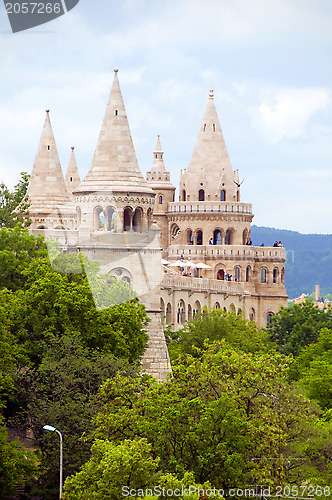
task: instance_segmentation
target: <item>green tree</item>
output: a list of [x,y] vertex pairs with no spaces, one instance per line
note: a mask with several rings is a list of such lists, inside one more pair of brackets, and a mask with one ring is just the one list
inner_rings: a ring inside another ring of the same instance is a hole
[[[228,488],[235,484],[276,484],[276,465],[274,461],[262,460],[268,457],[287,456],[289,446],[296,446],[300,450],[302,441],[309,445],[310,437],[307,431],[300,432],[306,422],[312,426],[316,417],[311,417],[306,399],[292,391],[288,383],[288,360],[282,356],[273,354],[256,355],[235,351],[226,341],[209,346],[198,359],[185,354],[181,362],[174,366],[172,379],[162,385],[150,380],[141,379],[133,380],[118,376],[104,384],[101,393],[107,402],[95,421],[97,429],[93,436],[119,443],[124,439],[146,438],[159,458],[161,471],[181,475],[190,470],[199,484],[208,481],[216,487]],[[286,471],[291,482],[297,474],[303,478],[304,468]]]
[[199,351],[201,353],[205,346],[213,342],[224,339],[236,349],[246,352],[253,352],[266,351],[268,348],[268,337],[265,332],[259,330],[256,323],[249,321],[233,312],[227,313],[220,309],[215,309],[208,311],[204,311],[197,315],[194,320],[187,323],[184,327],[173,334],[173,340],[169,347],[172,358],[176,358],[179,353],[185,353],[197,356]]
[[15,494],[17,486],[24,484],[24,479],[31,478],[37,469],[36,457],[32,453],[25,449],[19,441],[8,441],[8,436],[3,417],[0,417],[0,498],[4,499]]
[[293,378],[300,380],[301,384],[305,389],[310,398],[317,400],[323,410],[332,409],[332,330],[323,327],[318,334],[317,342],[309,345],[302,349],[294,365],[293,374]]
[[19,224],[12,228],[1,227],[0,232],[0,288],[7,288],[14,291],[24,288],[27,278],[25,272],[30,263],[34,260],[42,257],[47,258],[47,249],[41,237],[36,237],[29,235],[28,230]]
[[6,185],[3,183],[0,184],[0,226],[10,228],[14,227],[19,222],[29,225],[29,202],[26,198],[26,195],[30,177],[26,172],[22,172],[20,181],[18,183],[14,188],[13,192],[10,192]]
[[316,342],[320,331],[324,327],[332,329],[332,310],[322,311],[311,302],[306,301],[301,304],[296,304],[291,308],[281,308],[279,312],[271,319],[271,323],[267,326],[267,331],[270,335],[272,341],[276,343],[276,347],[279,352],[287,355],[292,354],[296,356],[300,353],[301,349],[307,345]]

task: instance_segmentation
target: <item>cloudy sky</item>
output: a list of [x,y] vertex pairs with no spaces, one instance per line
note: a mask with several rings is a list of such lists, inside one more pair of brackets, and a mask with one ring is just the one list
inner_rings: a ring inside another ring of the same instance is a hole
[[113,78],[113,68],[119,67],[119,78],[140,168],[144,174],[150,168],[157,134],[161,136],[166,166],[171,173],[173,183],[178,186],[180,170],[187,167],[195,143],[210,89],[214,89],[216,105],[233,169],[238,169],[242,185],[242,201],[253,202],[254,224],[295,230],[306,233],[332,233],[332,0],[97,0],[81,0],[72,11],[52,22],[24,32],[13,35],[2,2],[0,13],[0,179],[11,187],[19,180],[21,170],[31,172],[47,107],[51,109],[51,119],[62,165],[65,171],[70,155],[70,147],[74,145],[82,178],[90,167]]

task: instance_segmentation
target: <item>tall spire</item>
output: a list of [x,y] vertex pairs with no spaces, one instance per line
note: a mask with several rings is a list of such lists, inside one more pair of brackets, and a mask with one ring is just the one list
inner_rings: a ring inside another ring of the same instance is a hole
[[214,99],[214,92],[211,90],[199,133],[196,142],[188,167],[181,176],[180,187],[180,197],[182,192],[186,190],[186,198],[192,201],[199,200],[199,194],[200,190],[204,191],[205,200],[220,200],[220,190],[227,190],[228,194],[228,200],[235,200],[236,196],[236,186],[234,183],[234,174],[227,151],[223,135],[216,110]]
[[50,119],[49,110],[47,110],[44,124],[38,149],[29,184],[27,192],[30,202],[30,213],[41,211],[50,212],[56,208],[72,202],[67,192],[58,154]]
[[153,163],[151,169],[147,174],[147,180],[150,186],[154,189],[158,187],[163,188],[161,187],[175,189],[170,180],[170,173],[166,171],[166,170],[163,158],[164,153],[161,144],[160,140],[160,136],[158,134],[156,146],[153,152]]
[[131,135],[125,108],[123,101],[118,79],[118,70],[115,69],[114,79],[102,126],[99,137],[93,160],[92,165],[86,177],[79,187],[74,191],[77,193],[87,192],[106,191],[123,192],[132,191],[143,193],[152,193],[139,169]]
[[74,151],[74,147],[71,147],[71,154],[65,177],[65,183],[67,191],[70,197],[73,198],[72,192],[79,186],[81,182],[79,173],[76,160]]

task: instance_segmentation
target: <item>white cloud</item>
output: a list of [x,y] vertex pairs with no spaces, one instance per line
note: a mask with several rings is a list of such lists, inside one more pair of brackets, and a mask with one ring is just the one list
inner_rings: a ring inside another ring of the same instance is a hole
[[268,139],[272,143],[276,143],[285,138],[288,139],[299,137],[305,133],[306,126],[314,114],[318,111],[325,110],[331,103],[329,90],[317,88],[309,88],[291,89],[277,89],[271,92],[269,96],[264,97],[258,109],[258,114],[254,117],[253,121],[255,128],[260,130]]

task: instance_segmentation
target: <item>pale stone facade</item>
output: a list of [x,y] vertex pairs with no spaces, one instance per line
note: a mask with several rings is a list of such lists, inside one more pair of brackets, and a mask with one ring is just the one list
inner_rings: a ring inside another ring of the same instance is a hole
[[[59,162],[48,111],[28,191],[31,204],[32,232],[60,242],[64,252],[80,251],[93,260],[100,262],[102,273],[129,283],[145,305],[151,321],[149,325],[149,346],[143,360],[143,369],[163,381],[171,370],[162,324],[171,324],[176,329],[195,316],[203,307],[233,310],[264,326],[268,318],[287,302],[284,281],[285,252],[283,248],[247,246],[253,217],[251,204],[240,202],[240,186],[238,173],[232,170],[211,92],[192,157],[187,170],[181,172],[179,201],[175,201],[175,189],[166,170],[159,135],[153,155],[154,160],[146,181],[139,169],[116,71],[115,76],[91,167],[85,179],[80,180],[73,148],[65,180]],[[179,269],[160,264],[162,255],[170,264],[179,259],[206,269],[185,268],[192,276],[182,276]],[[224,279],[231,274],[231,281]]]

